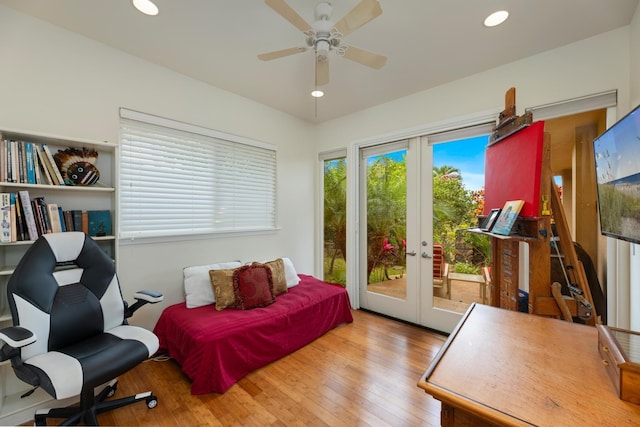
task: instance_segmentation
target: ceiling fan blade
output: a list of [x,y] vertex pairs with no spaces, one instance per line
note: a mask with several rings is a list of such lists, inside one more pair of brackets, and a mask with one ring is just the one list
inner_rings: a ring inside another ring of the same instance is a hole
[[329,83],[329,61],[325,59],[321,61],[316,60],[316,85],[319,86],[325,85]]
[[293,9],[283,0],[265,0],[265,3],[285,19],[301,31],[303,32],[312,30],[312,27]]
[[304,52],[308,49],[305,47],[295,47],[261,54],[258,55],[258,59],[265,61],[267,61],[287,56]]
[[344,36],[354,31],[364,25],[378,16],[382,14],[382,9],[378,0],[361,0],[361,2],[357,5],[340,20],[334,27]]
[[385,65],[387,60],[386,56],[374,53],[358,48],[351,46],[347,46],[344,55],[345,59],[346,58],[364,65],[375,69],[379,69]]

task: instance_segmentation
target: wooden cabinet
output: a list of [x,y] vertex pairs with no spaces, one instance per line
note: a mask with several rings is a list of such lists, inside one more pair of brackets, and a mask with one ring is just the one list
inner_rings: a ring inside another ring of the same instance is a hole
[[[56,204],[66,210],[109,210],[111,215],[112,234],[94,238],[113,259],[117,261],[116,208],[117,199],[116,192],[116,168],[118,143],[114,143],[57,136],[19,130],[0,129],[0,139],[7,140],[28,141],[39,147],[46,143],[52,153],[69,148],[93,148],[99,153],[96,165],[100,173],[100,177],[97,183],[87,186],[75,186],[6,182],[0,176],[0,193],[17,193],[21,191],[29,191],[29,198],[44,197],[47,202]],[[16,425],[32,418],[35,409],[52,400],[46,393],[39,389],[28,397],[20,398],[30,387],[16,378],[8,361],[0,364],[0,425]],[[18,241],[11,243],[0,243],[0,327],[12,325],[12,321],[8,305],[6,286],[15,266],[33,241]]]

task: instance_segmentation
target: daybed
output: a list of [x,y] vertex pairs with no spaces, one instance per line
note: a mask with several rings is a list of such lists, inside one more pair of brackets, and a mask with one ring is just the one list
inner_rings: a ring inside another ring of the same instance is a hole
[[189,300],[167,307],[163,312],[154,330],[160,341],[160,348],[179,363],[183,371],[192,381],[191,393],[195,395],[212,392],[223,393],[245,375],[302,347],[339,325],[353,321],[348,295],[343,287],[325,282],[303,274],[296,276],[297,285],[288,288],[288,292],[278,295],[273,303],[267,306],[245,310],[230,308],[219,311],[212,304],[188,309]]

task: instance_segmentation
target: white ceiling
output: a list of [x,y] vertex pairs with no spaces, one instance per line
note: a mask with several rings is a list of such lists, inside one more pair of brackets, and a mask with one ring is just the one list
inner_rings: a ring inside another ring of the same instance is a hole
[[[309,95],[314,86],[314,57],[311,51],[267,62],[257,60],[256,54],[305,45],[304,35],[260,0],[154,0],[160,10],[159,16],[151,17],[139,13],[128,0],[0,0],[0,5],[5,5],[178,72],[309,121],[318,123],[418,92],[526,57],[629,24],[639,0],[380,0],[383,14],[344,38],[344,43],[388,56],[387,64],[381,70],[374,70],[333,54],[330,58],[330,83],[322,88],[327,94],[317,102]],[[505,24],[490,30],[481,24],[490,12],[507,8],[511,15]],[[311,24],[316,0],[288,0],[289,5]],[[357,4],[359,0],[333,0],[333,22],[337,21]]]

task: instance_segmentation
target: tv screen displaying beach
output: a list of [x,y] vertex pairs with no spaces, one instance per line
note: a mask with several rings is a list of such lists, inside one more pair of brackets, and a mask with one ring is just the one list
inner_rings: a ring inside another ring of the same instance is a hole
[[594,140],[594,153],[595,157],[599,207],[602,234],[640,244],[640,105],[600,136]]

